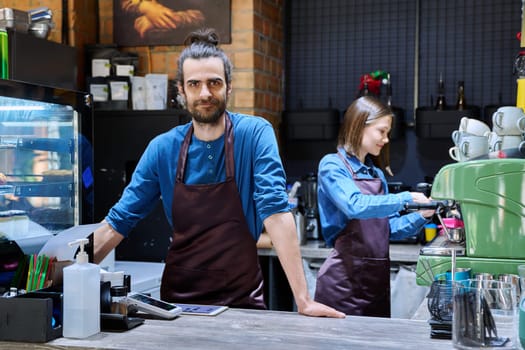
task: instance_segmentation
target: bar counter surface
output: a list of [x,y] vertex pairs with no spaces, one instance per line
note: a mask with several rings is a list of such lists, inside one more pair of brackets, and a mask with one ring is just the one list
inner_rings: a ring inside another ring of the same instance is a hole
[[430,328],[427,321],[349,316],[343,319],[308,317],[292,312],[230,309],[216,316],[193,316],[183,315],[173,320],[146,319],[145,323],[131,330],[124,332],[101,332],[85,339],[75,339],[59,338],[46,343],[0,342],[0,349],[5,350],[27,349],[54,350],[77,349],[75,350],[100,349],[145,350],[150,349],[190,349],[194,350],[205,349],[221,350],[226,349],[284,349],[289,350],[294,349],[388,349],[421,350],[448,349],[452,348],[451,340],[430,339]]
[[[419,244],[413,244],[391,243],[389,247],[391,261],[396,262],[416,263],[422,246]],[[302,258],[307,259],[323,259],[327,258],[332,249],[324,246],[324,241],[309,240],[305,245],[300,246]],[[270,247],[259,247],[258,252],[259,256],[277,256],[277,255],[274,249]]]

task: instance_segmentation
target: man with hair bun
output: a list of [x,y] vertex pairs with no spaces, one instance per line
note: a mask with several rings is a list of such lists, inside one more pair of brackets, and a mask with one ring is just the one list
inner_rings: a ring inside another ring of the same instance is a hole
[[179,56],[177,78],[179,91],[192,118],[190,123],[176,127],[152,140],[142,156],[131,179],[120,200],[110,210],[103,226],[95,231],[94,240],[95,261],[99,262],[126,237],[139,220],[146,216],[160,196],[168,220],[173,230],[172,242],[168,251],[161,286],[161,299],[170,302],[227,305],[231,307],[265,309],[262,274],[259,266],[256,244],[264,226],[272,241],[293,292],[299,313],[312,316],[344,317],[344,313],[312,300],[307,290],[294,220],[288,206],[285,175],[272,125],[263,118],[235,113],[225,110],[232,91],[232,64],[222,49],[218,48],[219,38],[213,29],[204,29],[193,33],[186,39],[186,47]]

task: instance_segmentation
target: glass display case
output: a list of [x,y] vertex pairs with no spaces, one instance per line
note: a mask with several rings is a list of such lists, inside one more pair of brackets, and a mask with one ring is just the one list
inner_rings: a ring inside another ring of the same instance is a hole
[[87,93],[72,91],[8,80],[0,80],[0,239],[15,240],[26,254],[36,253],[51,236],[72,226],[93,222],[93,196],[94,178],[92,172],[93,157],[92,144],[92,107],[91,96]]

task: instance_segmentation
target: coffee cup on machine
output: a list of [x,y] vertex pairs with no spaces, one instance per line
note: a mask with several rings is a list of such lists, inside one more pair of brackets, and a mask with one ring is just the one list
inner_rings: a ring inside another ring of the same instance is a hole
[[483,136],[485,133],[490,131],[490,127],[482,121],[481,121],[477,119],[465,117],[462,117],[460,121],[460,125],[458,131],[478,136]]
[[474,134],[471,134],[465,131],[462,131],[458,129],[459,130],[454,130],[451,135],[452,140],[455,146],[459,146],[459,145],[461,142],[462,138]]
[[493,131],[489,131],[491,132],[486,132],[485,135],[487,138],[489,147],[489,151],[491,151],[492,152],[498,150],[495,148],[499,147],[496,145],[501,142],[501,138],[502,136]]
[[449,154],[451,158],[459,162],[466,161],[480,156],[489,153],[489,147],[488,138],[485,136],[468,135],[462,137],[459,143],[459,145],[451,147],[449,150]]
[[[497,135],[499,136],[497,140],[493,143],[492,147],[492,151],[499,151],[505,149],[510,149],[519,147],[521,145],[519,144],[523,142],[523,137],[519,135]],[[490,145],[490,140],[489,143]]]
[[523,141],[517,146],[518,152],[520,152],[523,156],[525,153],[525,141]]
[[518,107],[510,106],[504,106],[506,107],[501,107],[494,113],[492,117],[493,125],[493,131],[500,135],[522,135],[525,131],[525,115],[522,109]]
[[450,148],[449,149],[449,156],[454,160],[458,162],[462,162],[468,160],[460,151],[459,146],[454,146]]
[[517,123],[517,127],[521,132],[522,134],[525,133],[525,114],[524,116],[518,119]]

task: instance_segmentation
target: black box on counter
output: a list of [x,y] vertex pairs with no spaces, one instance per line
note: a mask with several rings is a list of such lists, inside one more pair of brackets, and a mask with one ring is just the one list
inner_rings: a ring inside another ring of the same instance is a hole
[[62,293],[49,291],[35,291],[15,297],[7,298],[0,298],[0,308],[1,312],[0,321],[0,341],[46,342],[62,336]]
[[450,109],[440,110],[430,107],[420,107],[416,109],[416,120],[415,127],[417,137],[430,138],[450,138],[453,131],[458,129],[460,124],[460,120],[464,117],[480,119],[480,109],[476,106],[470,106],[463,110]]

